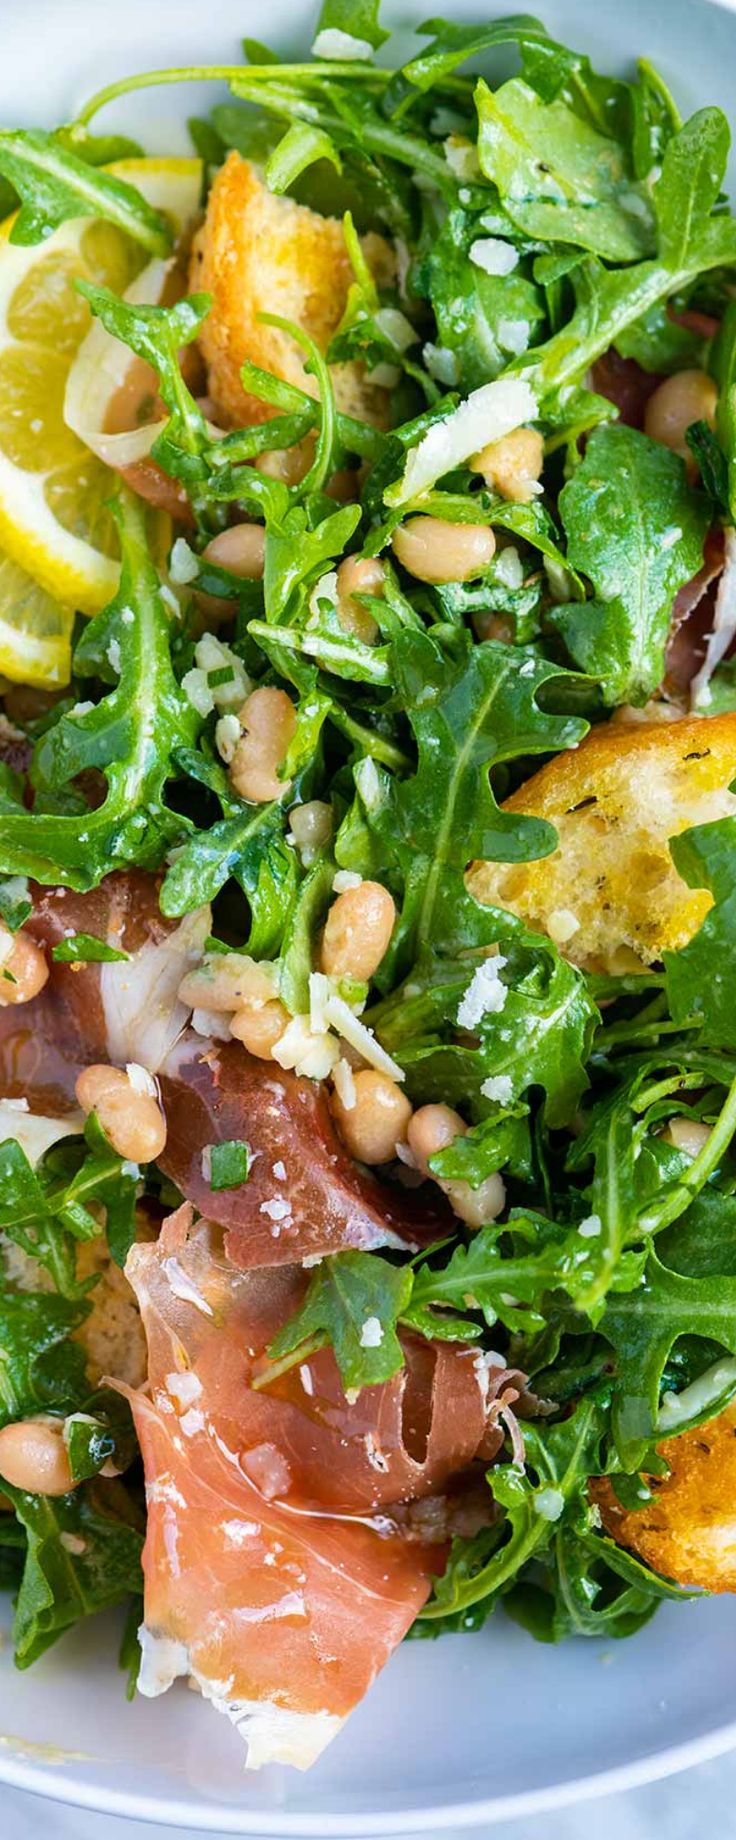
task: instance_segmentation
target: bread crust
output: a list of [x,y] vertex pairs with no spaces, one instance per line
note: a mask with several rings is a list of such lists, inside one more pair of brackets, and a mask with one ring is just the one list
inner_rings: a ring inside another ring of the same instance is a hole
[[736,776],[736,714],[629,726],[614,720],[595,728],[577,748],[560,753],[506,800],[504,810],[543,817],[556,826],[560,844],[551,856],[526,864],[473,863],[468,884],[478,900],[513,910],[535,929],[549,933],[572,962],[601,971],[638,970],[660,959],[665,949],[678,950],[694,935],[713,902],[708,890],[690,890],[676,872],[666,840],[698,824],[736,813],[736,797],[727,789]]
[[[213,181],[203,224],[193,239],[189,275],[189,290],[209,292],[213,303],[198,340],[208,369],[208,392],[219,424],[232,427],[267,421],[278,412],[243,389],[239,373],[246,359],[317,398],[318,381],[304,370],[305,356],[291,336],[258,320],[261,313],[274,313],[300,324],[324,354],[342,317],[353,276],[341,223],[269,191],[254,166],[233,150]],[[341,411],[381,427],[388,426],[388,392],[367,380],[363,366],[351,362],[331,367],[336,397]],[[391,269],[392,253],[385,239],[372,235],[363,239],[364,250],[373,269]]]
[[716,1593],[736,1590],[736,1403],[715,1418],[657,1446],[672,1472],[663,1479],[648,1479],[654,1500],[640,1509],[627,1510],[621,1506],[607,1477],[591,1483],[591,1497],[599,1507],[604,1528],[617,1543],[627,1548],[663,1575],[687,1587],[697,1587]]

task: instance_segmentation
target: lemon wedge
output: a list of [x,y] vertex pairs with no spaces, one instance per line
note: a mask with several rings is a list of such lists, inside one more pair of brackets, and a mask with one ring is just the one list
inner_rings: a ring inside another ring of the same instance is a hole
[[[65,422],[64,405],[69,370],[92,322],[87,304],[74,288],[75,277],[82,276],[122,293],[142,270],[146,254],[118,228],[102,220],[76,219],[66,222],[40,245],[22,246],[10,243],[11,217],[0,229],[0,672],[17,681],[47,684],[66,681],[72,609],[92,615],[110,599],[118,582],[115,529],[106,506],[115,476]],[[149,202],[169,216],[179,236],[195,218],[199,204],[202,167],[197,159],[150,158],[119,161],[108,170],[138,186]]]

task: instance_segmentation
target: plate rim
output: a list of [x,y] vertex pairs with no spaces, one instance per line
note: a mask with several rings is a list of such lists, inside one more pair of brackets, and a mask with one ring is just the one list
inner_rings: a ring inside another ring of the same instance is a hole
[[139,1822],[203,1833],[246,1836],[248,1840],[389,1840],[390,1836],[434,1833],[452,1829],[463,1831],[552,1811],[645,1786],[736,1750],[736,1719],[689,1740],[648,1753],[633,1761],[533,1790],[475,1801],[426,1805],[373,1815],[288,1814],[284,1809],[269,1815],[212,1800],[196,1805],[169,1796],[163,1801],[129,1790],[101,1790],[97,1785],[65,1777],[62,1768],[0,1755],[0,1783],[58,1804]]

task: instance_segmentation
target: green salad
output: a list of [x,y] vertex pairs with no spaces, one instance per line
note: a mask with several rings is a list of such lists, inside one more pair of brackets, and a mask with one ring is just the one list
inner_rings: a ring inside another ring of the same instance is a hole
[[[246,38],[241,64],[157,71],[111,84],[62,129],[0,132],[4,213],[15,213],[0,242],[0,756],[0,1576],[13,1592],[16,1659],[24,1667],[89,1612],[128,1603],[124,1659],[137,1678],[145,1553],[144,1670],[152,1642],[176,1639],[177,1664],[218,1700],[199,1618],[211,1609],[187,1512],[218,1525],[213,1445],[293,1453],[267,1484],[244,1463],[248,1526],[297,1502],[312,1527],[303,1615],[324,1633],[311,1566],[332,1512],[335,1571],[354,1577],[351,1514],[363,1527],[361,1564],[393,1567],[404,1620],[377,1628],[363,1687],[402,1635],[478,1629],[498,1606],[540,1639],[634,1633],[664,1599],[731,1587],[736,1360],[736,685],[736,226],[724,190],[730,127],[716,106],[683,120],[663,79],[645,59],[610,77],[525,14],[473,25],[430,20],[413,57],[397,69],[374,0],[325,0],[310,56],[292,63]],[[193,158],[164,160],[103,129],[107,103],[144,90],[206,78],[229,86],[208,117],[189,120]],[[298,1654],[263,1688],[245,1635],[232,1668],[231,1697],[315,1713]],[[162,1322],[190,1422],[174,1447],[165,1507]],[[256,1362],[216,1391],[207,1335]],[[180,1572],[167,1574],[158,1519],[181,1513]],[[276,1571],[262,1549],[240,1563],[259,1604]],[[315,1481],[313,1419],[341,1433]],[[319,1684],[320,1716],[350,1710],[342,1689]],[[390,1450],[380,1431],[399,1401],[405,1417]],[[357,1612],[342,1663],[369,1641]]]

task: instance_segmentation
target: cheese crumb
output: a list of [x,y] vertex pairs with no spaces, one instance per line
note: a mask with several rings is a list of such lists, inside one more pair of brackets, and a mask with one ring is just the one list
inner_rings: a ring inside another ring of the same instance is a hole
[[471,262],[491,276],[508,276],[518,265],[519,255],[514,246],[503,239],[494,237],[488,237],[475,240],[471,245],[469,252]]
[[591,1239],[600,1236],[602,1229],[602,1223],[600,1218],[597,1214],[593,1214],[581,1222],[578,1228],[578,1234],[585,1239]]
[[503,1104],[509,1104],[513,1095],[513,1083],[510,1076],[502,1074],[495,1076],[491,1076],[484,1081],[481,1086],[481,1094],[491,1100]]
[[338,870],[333,878],[332,889],[338,895],[358,887],[362,884],[363,878],[359,873],[346,870]]
[[355,36],[338,28],[325,28],[317,33],[311,48],[312,56],[318,59],[346,61],[355,61],[370,60],[373,55],[373,47],[369,41]]
[[339,1100],[345,1111],[354,1109],[356,1102],[356,1093],[353,1069],[345,1058],[341,1057],[336,1063],[333,1072],[333,1083]]
[[534,1511],[547,1521],[554,1522],[558,1520],[564,1509],[565,1501],[563,1493],[558,1489],[549,1487],[536,1492],[533,1497]]
[[360,1338],[360,1346],[366,1348],[375,1348],[381,1345],[383,1338],[383,1330],[380,1320],[375,1316],[370,1316],[365,1319],[362,1328]]
[[436,380],[451,388],[459,383],[459,366],[455,352],[443,346],[428,342],[423,345],[422,356],[425,367]]
[[261,1203],[259,1211],[268,1216],[272,1221],[282,1222],[291,1216],[291,1208],[289,1202],[279,1196]]
[[565,908],[559,908],[550,913],[547,920],[547,931],[554,943],[561,945],[569,941],[579,929],[580,922],[576,915],[570,910]]
[[184,538],[176,538],[172,547],[169,563],[169,573],[172,581],[179,585],[185,585],[194,579],[199,571],[199,560]]
[[462,1029],[474,1030],[486,1015],[500,1013],[506,1004],[508,992],[499,975],[500,971],[508,962],[504,955],[498,954],[484,960],[476,969],[460,1004],[457,1014],[457,1023]]

